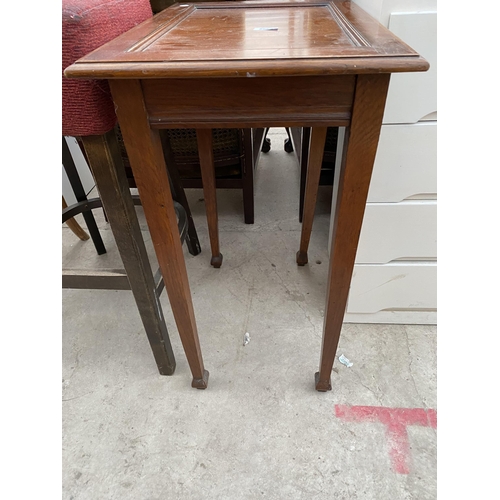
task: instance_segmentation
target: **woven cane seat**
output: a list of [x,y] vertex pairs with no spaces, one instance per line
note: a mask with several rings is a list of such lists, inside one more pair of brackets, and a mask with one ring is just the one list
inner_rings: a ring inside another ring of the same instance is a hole
[[[244,155],[239,134],[237,129],[213,129],[213,146],[215,169],[216,177],[222,177],[227,178],[236,177],[241,177],[241,159]],[[182,178],[187,179],[197,179],[201,177],[196,134],[195,129],[170,129],[159,132],[167,134],[175,161],[175,165]],[[130,165],[121,134],[118,127],[118,138],[121,149],[123,161],[129,177],[132,177]]]

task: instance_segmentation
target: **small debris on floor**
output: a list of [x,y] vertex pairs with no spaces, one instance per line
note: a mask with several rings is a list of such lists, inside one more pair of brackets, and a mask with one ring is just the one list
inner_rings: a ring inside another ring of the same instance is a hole
[[243,345],[246,346],[250,341],[250,335],[247,331],[244,336],[244,338]]
[[347,367],[352,367],[353,365],[353,363],[347,358],[346,358],[343,354],[338,357],[340,363],[341,363]]

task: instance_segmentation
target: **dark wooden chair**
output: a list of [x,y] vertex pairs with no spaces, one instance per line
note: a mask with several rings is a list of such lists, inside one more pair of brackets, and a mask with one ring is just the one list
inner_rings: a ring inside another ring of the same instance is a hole
[[[213,129],[213,149],[216,183],[216,188],[223,189],[242,189],[244,220],[247,224],[254,224],[254,176],[264,137],[264,128],[259,129]],[[192,129],[161,130],[162,143],[169,175],[184,189],[203,187],[198,151],[196,130]],[[125,165],[131,187],[135,187],[132,171],[127,159]]]

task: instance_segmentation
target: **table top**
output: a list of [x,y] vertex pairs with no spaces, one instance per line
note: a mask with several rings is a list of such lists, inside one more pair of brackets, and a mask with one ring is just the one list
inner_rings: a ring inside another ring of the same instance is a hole
[[287,0],[254,0],[246,1],[175,4],[84,57],[68,68],[65,73],[68,77],[101,78],[150,78],[283,76],[378,73],[425,71],[430,66],[421,56],[351,1]]

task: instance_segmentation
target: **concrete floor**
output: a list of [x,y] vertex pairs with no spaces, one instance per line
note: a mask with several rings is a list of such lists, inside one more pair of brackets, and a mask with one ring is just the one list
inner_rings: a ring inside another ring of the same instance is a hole
[[[197,258],[185,253],[205,365],[210,372],[209,387],[204,392],[190,388],[191,377],[165,292],[160,296],[178,366],[172,377],[159,376],[131,292],[63,290],[63,499],[138,499],[142,500],[179,499],[436,499],[436,328],[432,326],[344,324],[338,352],[354,362],[350,369],[335,360],[331,392],[319,393],[314,390],[314,374],[319,364],[328,260],[327,249],[331,188],[321,187],[309,253],[310,264],[300,269],[293,260],[299,243],[298,200],[299,172],[295,157],[283,151],[284,129],[271,129],[272,151],[261,157],[255,180],[255,225],[243,224],[241,191],[218,191],[221,249],[225,259],[220,270],[209,267],[210,250],[201,190],[187,191],[203,250]],[[109,253],[97,257],[90,241],[82,242],[63,226],[63,268],[119,267],[120,263],[111,232],[98,210],[99,224]],[[148,246],[152,248],[140,208],[138,212]],[[249,332],[251,341],[243,346],[244,332]]]

